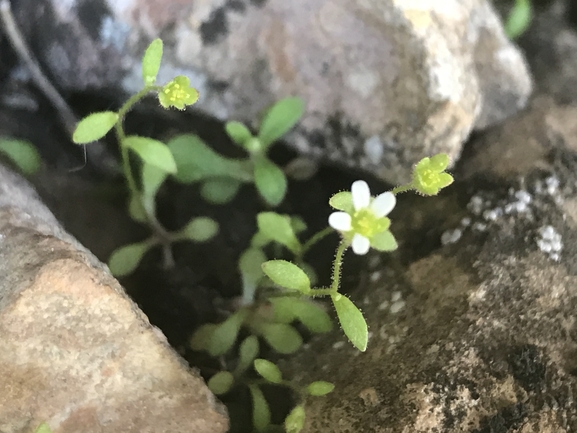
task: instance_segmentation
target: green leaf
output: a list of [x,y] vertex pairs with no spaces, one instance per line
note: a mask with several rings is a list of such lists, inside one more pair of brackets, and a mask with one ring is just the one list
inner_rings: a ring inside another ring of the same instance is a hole
[[203,182],[200,189],[201,196],[208,202],[214,204],[225,204],[231,201],[236,195],[242,183],[235,179],[229,178],[216,178],[214,179],[210,179]]
[[530,24],[532,19],[532,9],[531,0],[516,0],[514,5],[505,23],[505,32],[510,39],[515,39],[520,36],[526,31]]
[[273,363],[265,359],[257,359],[253,361],[256,372],[266,380],[272,383],[279,384],[282,382],[282,376],[281,372],[277,366]]
[[307,229],[307,225],[305,221],[299,216],[291,216],[290,219],[290,223],[294,233],[298,234],[306,230]]
[[252,182],[253,179],[252,172],[244,161],[226,158],[218,154],[205,144],[198,136],[191,134],[186,134],[175,137],[168,142],[168,146],[172,153],[176,162],[177,168],[177,172],[174,176],[177,181],[183,183],[192,183],[201,180],[211,178],[230,178],[235,179],[241,182]]
[[284,260],[272,260],[264,263],[262,266],[264,273],[275,283],[282,287],[289,289],[296,290],[304,294],[310,293],[310,280],[304,271],[294,264]]
[[210,390],[216,395],[220,395],[225,394],[230,391],[230,390],[234,384],[234,376],[230,372],[226,371],[220,371],[210,378],[207,384]]
[[267,427],[270,423],[271,415],[269,407],[260,388],[256,385],[249,385],[249,389],[251,394],[253,406],[253,423],[254,427],[257,432],[263,432]]
[[132,194],[129,200],[128,211],[131,218],[138,222],[143,223],[147,221],[147,217],[141,201],[138,196]]
[[301,405],[297,405],[288,415],[285,419],[284,424],[286,433],[299,433],[303,429],[305,421],[305,408]]
[[398,247],[397,243],[394,237],[390,231],[386,229],[386,231],[379,233],[372,238],[370,242],[371,243],[371,247],[379,251],[384,252],[395,251]]
[[341,326],[345,334],[353,345],[359,350],[363,352],[366,350],[368,339],[368,328],[365,320],[359,309],[345,296],[337,293],[336,295],[331,296]]
[[[312,332],[317,333],[325,333],[332,330],[332,322],[329,315],[324,311],[322,307],[309,300],[296,298],[287,296],[269,299],[274,306],[275,310],[275,318],[286,319],[292,315],[293,319],[297,319]],[[290,323],[283,320],[277,320],[286,323]]]
[[266,261],[266,257],[260,248],[249,248],[242,253],[239,260],[239,269],[241,274],[243,289],[242,298],[245,305],[251,304],[254,300],[254,294],[259,283],[264,275],[262,268],[262,264]]
[[298,350],[302,345],[302,338],[298,332],[290,325],[279,323],[267,323],[262,325],[261,331],[263,337],[270,346],[276,351],[282,354],[291,354]]
[[157,166],[146,163],[144,163],[142,169],[141,178],[142,176],[142,192],[144,196],[154,198],[160,187],[166,179],[168,175],[167,172],[157,167]]
[[48,425],[47,423],[43,423],[39,425],[35,431],[35,433],[52,433],[52,431]]
[[199,351],[208,350],[214,331],[218,328],[217,324],[208,323],[201,326],[195,331],[190,339],[189,344],[192,350]]
[[0,138],[0,153],[4,154],[20,171],[26,175],[30,175],[33,174],[39,170],[41,163],[41,158],[35,147],[29,142],[25,140],[6,138]]
[[225,124],[225,129],[230,138],[237,144],[244,147],[244,143],[252,137],[250,130],[242,123],[237,121],[230,121]]
[[214,237],[218,233],[219,227],[218,223],[211,218],[207,217],[195,217],[179,232],[179,236],[199,243],[208,241]]
[[256,188],[265,201],[272,206],[276,206],[282,202],[286,193],[287,187],[287,179],[282,170],[271,161],[265,157],[255,157],[254,164],[254,180]]
[[163,50],[163,44],[162,40],[157,38],[158,39],[153,40],[146,50],[142,62],[142,77],[145,86],[152,85],[156,82],[157,75],[160,67]]
[[268,109],[261,124],[258,136],[262,144],[266,147],[283,136],[297,123],[304,113],[304,103],[300,98],[292,97],[281,99]]
[[351,192],[347,191],[343,191],[336,194],[331,197],[329,201],[330,206],[338,210],[351,214],[354,212],[354,208],[352,200],[352,196]]
[[136,268],[144,255],[154,244],[149,241],[131,244],[118,248],[112,254],[109,260],[108,265],[111,272],[115,277],[121,277],[132,273]]
[[270,239],[286,247],[293,253],[298,255],[302,247],[295,234],[289,217],[273,212],[260,212],[257,217],[257,225],[260,232]]
[[215,330],[213,331],[211,340],[208,347],[208,353],[214,357],[222,355],[231,349],[235,342],[239,331],[247,315],[247,310],[239,310],[232,315],[225,321],[217,326]]
[[310,384],[307,388],[308,394],[312,396],[323,396],[333,391],[335,387],[333,383],[322,381],[315,381]]
[[259,343],[258,339],[255,335],[251,335],[244,340],[241,344],[239,350],[239,361],[237,366],[235,370],[235,374],[239,375],[244,373],[253,363],[253,359],[254,360],[258,354],[259,350]]
[[141,159],[146,163],[156,167],[159,169],[172,174],[176,173],[177,169],[176,163],[171,152],[167,146],[160,141],[151,138],[138,136],[127,136],[123,142],[123,145],[126,146],[138,154]]
[[74,143],[79,144],[86,144],[97,140],[105,136],[114,126],[118,120],[118,114],[111,111],[106,111],[104,112],[97,112],[89,115],[81,120],[76,127],[72,138]]

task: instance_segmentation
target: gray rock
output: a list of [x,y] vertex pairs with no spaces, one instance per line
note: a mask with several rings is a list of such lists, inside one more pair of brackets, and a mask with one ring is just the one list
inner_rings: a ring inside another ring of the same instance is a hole
[[[434,229],[424,216],[428,200],[443,200],[446,212],[443,234],[437,233],[444,246],[405,267],[394,259],[384,264],[375,256],[366,284],[354,296],[368,320],[371,335],[367,352],[362,354],[353,349],[340,332],[312,341],[309,349],[284,364],[282,369],[304,384],[317,380],[329,380],[336,384],[335,391],[324,398],[310,398],[306,405],[307,417],[305,431],[406,433],[568,432],[577,430],[577,408],[573,397],[577,395],[575,319],[577,300],[577,155],[574,134],[575,108],[557,105],[545,96],[534,103],[526,115],[517,117],[485,139],[496,146],[474,162],[457,167],[456,177],[469,172],[468,203],[463,207],[463,189],[456,185],[440,198],[422,199],[423,206],[415,205],[412,212],[420,216],[420,224],[392,216],[392,231],[406,233],[429,233]],[[521,163],[523,173],[514,165],[516,155],[522,154],[531,139],[534,150]],[[495,187],[489,190],[473,189],[481,177]],[[555,145],[547,138],[555,136]]]
[[192,432],[217,433],[227,431],[228,423],[224,409],[215,399],[196,372],[191,371],[170,347],[162,333],[152,326],[103,265],[63,230],[26,181],[0,165],[0,346],[0,390],[0,431],[7,433],[32,431],[42,422],[47,422],[54,432]]
[[455,0],[439,2],[407,2],[372,0],[353,2],[341,0],[250,1],[246,0],[193,2],[181,1],[113,1],[93,0],[67,2],[22,0],[16,4],[16,11],[25,34],[55,81],[66,90],[102,89],[121,84],[124,89],[134,92],[140,85],[140,59],[148,41],[160,34],[166,42],[165,63],[160,75],[161,82],[179,72],[188,75],[201,94],[198,108],[219,118],[241,120],[254,124],[263,109],[283,96],[298,95],[306,100],[307,114],[288,141],[301,153],[370,172],[395,183],[408,180],[413,164],[424,156],[443,151],[455,159],[460,155],[462,144],[474,128],[480,129],[499,122],[523,107],[531,91],[531,80],[521,53],[506,39],[497,16],[487,0]]

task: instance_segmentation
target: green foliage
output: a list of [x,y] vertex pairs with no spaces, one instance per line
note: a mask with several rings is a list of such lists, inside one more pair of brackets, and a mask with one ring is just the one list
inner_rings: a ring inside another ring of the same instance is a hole
[[256,385],[249,385],[249,389],[251,394],[253,408],[252,412],[253,424],[257,432],[261,432],[265,430],[270,424],[271,416],[270,410],[267,402],[260,388]]
[[145,86],[150,86],[155,84],[157,76],[161,63],[163,51],[163,42],[159,39],[155,39],[148,47],[143,57],[142,64],[142,77]]
[[25,140],[10,138],[4,138],[0,137],[0,154],[2,154],[9,159],[24,175],[31,175],[37,172],[41,165],[41,159],[35,147],[29,142]]
[[336,294],[331,297],[341,326],[345,334],[356,348],[363,352],[366,350],[368,341],[368,328],[365,320],[362,314],[352,301],[345,296],[340,294]]
[[289,414],[285,419],[284,425],[286,433],[299,433],[304,426],[305,418],[305,408],[301,405],[297,405]]
[[177,167],[173,156],[168,147],[163,143],[157,140],[146,137],[136,136],[130,136],[125,138],[124,145],[135,152],[143,161],[146,164],[151,165],[167,173],[176,173]]
[[207,384],[209,388],[214,394],[219,395],[225,394],[230,391],[234,384],[234,378],[233,374],[227,371],[220,371],[210,378]]
[[195,217],[180,231],[180,236],[198,243],[207,241],[214,237],[218,232],[218,223],[208,217]]
[[287,180],[283,171],[276,165],[266,157],[254,157],[254,177],[255,185],[258,191],[265,200],[268,203],[272,206],[277,206],[283,199],[286,193],[287,185]]
[[50,427],[49,427],[47,423],[42,423],[36,428],[35,433],[52,433],[52,431]]
[[277,352],[283,354],[291,354],[297,351],[303,345],[302,337],[295,328],[290,325],[282,323],[266,323],[261,326],[262,335],[266,342]]
[[262,264],[266,261],[266,257],[260,248],[248,248],[241,256],[239,260],[239,270],[241,274],[243,289],[243,303],[248,304],[252,303],[254,299],[254,295],[258,286],[264,275],[262,268]]
[[259,344],[258,339],[255,335],[251,335],[244,340],[241,344],[239,350],[239,361],[237,366],[235,370],[235,374],[239,375],[245,372],[253,363],[259,352]]
[[528,28],[531,22],[533,14],[531,0],[515,0],[514,4],[505,23],[505,32],[510,39],[515,39],[522,35]]
[[275,141],[279,139],[284,135],[297,123],[304,113],[304,102],[299,98],[286,98],[279,101],[268,109],[262,122],[258,135],[259,140],[265,148]]
[[[411,190],[427,195],[434,195],[453,182],[452,176],[445,172],[449,164],[449,156],[441,154],[422,160],[415,166],[412,182],[372,198],[366,182],[356,181],[350,192],[340,192],[331,197],[329,203],[336,210],[329,219],[329,225],[341,234],[342,239],[336,251],[331,282],[328,287],[315,287],[314,270],[304,262],[304,256],[314,244],[332,231],[325,228],[305,242],[298,240],[308,227],[301,218],[268,211],[257,214],[258,231],[239,258],[238,267],[242,282],[242,298],[225,321],[201,325],[190,339],[191,348],[219,358],[221,365],[235,367],[217,372],[208,381],[209,388],[217,395],[227,394],[236,386],[247,386],[251,394],[253,427],[258,432],[278,431],[281,427],[271,425],[271,412],[260,386],[286,386],[302,399],[285,419],[284,428],[289,433],[300,433],[305,421],[304,399],[323,396],[334,390],[334,384],[317,380],[302,390],[284,379],[278,367],[269,360],[258,358],[261,339],[279,354],[292,354],[303,345],[296,321],[313,333],[326,333],[332,329],[332,321],[322,305],[311,298],[330,297],[342,329],[353,345],[361,351],[367,350],[368,328],[362,313],[349,298],[339,293],[344,252],[349,247],[358,254],[365,254],[370,247],[385,252],[396,250],[398,245],[389,228],[391,221],[386,217],[396,203],[396,194]],[[157,196],[167,178],[183,184],[197,183],[203,199],[214,204],[224,204],[233,200],[243,184],[252,184],[267,206],[274,207],[282,203],[287,191],[286,172],[269,158],[270,147],[292,129],[303,115],[304,102],[294,97],[282,99],[266,110],[256,134],[240,121],[228,121],[224,128],[232,141],[247,153],[243,158],[228,158],[215,151],[194,134],[184,134],[172,138],[165,144],[157,139],[135,135],[126,136],[122,122],[133,105],[150,93],[154,93],[163,107],[183,110],[197,101],[199,95],[186,76],[178,76],[162,86],[156,84],[163,53],[163,42],[156,38],[146,50],[142,62],[143,89],[128,100],[117,112],[107,111],[93,113],[80,121],[73,135],[74,143],[85,144],[100,139],[114,128],[119,144],[123,171],[129,192],[128,211],[133,218],[149,227],[153,233],[147,240],[124,246],[114,251],[109,261],[110,269],[115,276],[124,276],[134,271],[148,250],[154,247],[162,248],[165,267],[173,265],[171,244],[180,241],[207,242],[218,233],[219,225],[209,217],[193,216],[185,226],[175,231],[167,231],[156,217]],[[0,140],[0,150],[28,173],[39,166],[39,161],[27,146],[13,140]],[[527,21],[527,0],[517,0],[517,17],[511,17],[512,29],[520,28],[519,22]],[[272,252],[291,255],[292,261],[266,258]],[[242,342],[236,343],[240,334]]]
[[273,260],[265,263],[261,266],[264,272],[272,281],[281,286],[292,290],[296,290],[304,294],[308,294],[311,290],[310,285],[310,281],[306,273],[297,266],[285,260]]
[[295,254],[299,254],[302,247],[294,231],[290,217],[272,212],[260,212],[257,217],[257,223],[259,231],[268,239],[272,240],[284,246]]
[[77,144],[87,144],[98,140],[103,137],[112,129],[119,119],[118,113],[107,111],[102,112],[98,112],[90,114],[79,122],[73,134],[72,140]]
[[111,256],[108,263],[111,272],[114,276],[121,277],[132,273],[136,268],[144,255],[154,244],[150,241],[146,241],[127,245],[119,248],[114,251]]
[[254,367],[257,373],[269,382],[276,384],[280,384],[282,381],[282,374],[278,367],[273,363],[265,359],[254,359]]

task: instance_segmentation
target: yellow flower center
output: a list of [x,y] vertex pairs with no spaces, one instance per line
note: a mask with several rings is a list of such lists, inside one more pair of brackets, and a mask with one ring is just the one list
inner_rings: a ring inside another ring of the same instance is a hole
[[363,208],[356,212],[352,215],[351,226],[353,232],[360,234],[370,239],[375,235],[384,231],[387,230],[390,224],[390,220],[387,217],[377,218],[371,210],[367,208]]

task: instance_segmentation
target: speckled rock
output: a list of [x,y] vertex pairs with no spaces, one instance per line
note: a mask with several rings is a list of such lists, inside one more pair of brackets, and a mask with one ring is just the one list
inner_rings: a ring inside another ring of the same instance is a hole
[[341,0],[237,0],[185,1],[135,0],[119,1],[91,0],[63,2],[54,0],[21,0],[16,5],[17,16],[25,34],[55,81],[66,90],[102,89],[121,85],[126,90],[134,91],[140,84],[139,60],[148,42],[160,34],[166,41],[165,64],[160,76],[162,81],[178,73],[188,74],[202,95],[197,108],[218,117],[255,123],[263,109],[282,96],[297,95],[306,100],[307,113],[288,141],[303,154],[369,171],[391,182],[406,181],[415,162],[431,153],[446,152],[456,160],[469,133],[500,121],[523,107],[531,91],[531,79],[521,54],[505,37],[499,20],[488,0],[400,1],[365,0],[360,2]]
[[[305,432],[452,433],[485,433],[572,432],[577,430],[577,406],[573,397],[577,394],[577,339],[575,315],[577,300],[577,157],[574,130],[575,108],[558,105],[550,98],[542,97],[523,116],[510,120],[508,125],[483,138],[502,151],[484,154],[484,163],[457,166],[457,180],[467,171],[469,181],[452,186],[442,197],[424,200],[422,206],[415,205],[413,212],[421,215],[420,222],[392,218],[392,232],[400,226],[406,237],[412,224],[413,235],[437,230],[439,242],[432,252],[406,266],[393,258],[385,264],[375,256],[363,287],[353,295],[367,317],[371,333],[368,350],[362,354],[353,349],[340,332],[312,342],[309,349],[283,364],[283,372],[292,373],[298,381],[329,380],[337,384],[334,392],[324,397],[308,400]],[[429,200],[445,201],[446,214],[442,234],[422,216]],[[522,172],[513,163],[531,139],[536,150],[521,162]],[[490,189],[478,187],[482,184],[491,185]]]
[[103,265],[64,231],[40,201],[26,181],[0,165],[0,346],[0,430],[4,433],[32,432],[42,422],[47,422],[54,433],[81,432],[127,432],[173,433],[177,432],[224,433],[228,427],[226,413],[196,373],[190,370],[170,347],[162,333],[152,326]]

